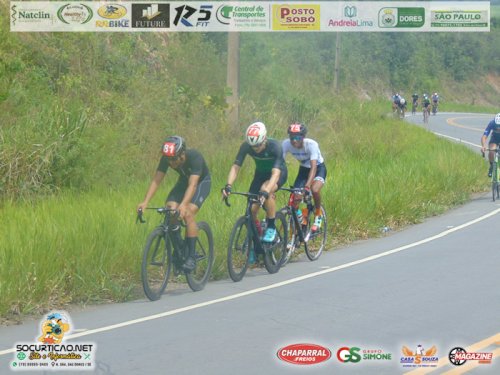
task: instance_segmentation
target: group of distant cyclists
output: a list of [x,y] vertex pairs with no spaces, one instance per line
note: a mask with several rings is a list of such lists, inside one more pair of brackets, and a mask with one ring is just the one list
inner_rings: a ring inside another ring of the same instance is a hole
[[[423,112],[425,112],[429,115],[431,112],[431,107],[434,115],[437,113],[439,102],[439,96],[437,92],[435,92],[429,96],[426,92],[422,96],[420,104]],[[399,93],[395,93],[392,98],[392,107],[393,113],[398,114],[403,118],[404,118],[407,108],[407,102],[405,98]],[[419,95],[415,92],[412,96],[412,115],[414,115],[419,105]]]
[[[261,122],[254,122],[247,128],[244,141],[241,145],[229,172],[226,185],[221,189],[222,197],[228,197],[246,156],[249,155],[255,162],[255,172],[248,192],[258,195],[260,203],[265,207],[267,227],[262,237],[262,242],[274,242],[276,235],[275,219],[276,215],[275,193],[287,180],[288,174],[285,157],[288,152],[301,163],[293,188],[303,188],[312,194],[314,200],[315,218],[311,231],[319,230],[322,224],[320,192],[325,182],[327,171],[318,143],[312,139],[306,138],[307,128],[304,124],[294,123],[288,126],[288,139],[281,141],[268,138],[265,124]],[[165,176],[169,167],[179,174],[178,180],[168,195],[166,201],[166,207],[177,211],[186,224],[186,241],[188,253],[187,259],[183,267],[186,272],[192,272],[196,267],[195,249],[198,232],[195,217],[211,191],[211,179],[209,169],[205,160],[199,151],[187,148],[185,140],[179,136],[168,136],[163,143],[161,159],[143,201],[137,207],[137,212],[145,210]],[[254,204],[251,212],[256,221],[259,205]]]

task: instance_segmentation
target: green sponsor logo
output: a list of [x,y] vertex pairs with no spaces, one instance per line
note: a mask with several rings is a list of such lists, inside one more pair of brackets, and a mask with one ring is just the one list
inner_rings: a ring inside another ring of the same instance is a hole
[[488,11],[486,10],[477,11],[469,10],[460,10],[446,11],[438,10],[436,11],[431,11],[431,27],[488,27],[489,23]]
[[382,8],[379,12],[379,27],[384,28],[419,28],[423,26],[425,22],[425,8],[419,7],[397,7],[393,8]]

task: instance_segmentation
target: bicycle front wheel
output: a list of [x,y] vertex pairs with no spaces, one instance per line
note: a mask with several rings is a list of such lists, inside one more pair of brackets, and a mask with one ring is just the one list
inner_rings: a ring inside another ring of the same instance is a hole
[[198,236],[196,244],[195,253],[196,268],[192,272],[186,273],[186,279],[189,286],[195,292],[203,289],[207,282],[210,276],[214,260],[214,252],[213,235],[209,225],[205,222],[197,222],[198,230]]
[[318,259],[321,255],[326,243],[327,233],[327,219],[326,212],[322,205],[321,207],[322,222],[320,228],[314,231],[311,229],[314,223],[315,217],[315,209],[310,210],[308,217],[308,223],[306,229],[307,232],[305,236],[306,239],[305,244],[305,252],[309,260],[313,261]]
[[232,230],[230,237],[227,256],[227,263],[229,275],[234,282],[241,281],[247,271],[249,263],[249,252],[253,247],[252,236],[248,227],[246,216],[242,216],[237,221]]
[[498,198],[498,194],[500,189],[498,179],[498,166],[497,162],[493,162],[492,171],[492,198],[494,203],[497,198]]
[[281,212],[277,212],[275,220],[276,232],[276,237],[272,243],[267,243],[263,242],[262,244],[265,252],[264,257],[264,264],[267,271],[271,274],[278,272],[285,259],[287,255],[287,251],[286,247],[287,243],[286,241],[288,237],[287,222],[284,215]]
[[149,300],[154,301],[159,299],[166,288],[171,270],[171,249],[170,245],[167,241],[163,227],[158,227],[152,232],[148,238],[144,250],[141,271],[142,282],[144,291]]
[[287,231],[288,235],[286,249],[286,253],[281,266],[283,266],[288,263],[292,255],[295,250],[298,243],[298,235],[293,215],[290,212],[287,206],[280,211],[285,215],[285,219],[287,224]]

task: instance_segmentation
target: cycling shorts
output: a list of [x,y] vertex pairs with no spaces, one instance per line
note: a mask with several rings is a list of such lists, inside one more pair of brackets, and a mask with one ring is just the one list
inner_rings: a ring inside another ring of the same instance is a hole
[[[254,194],[258,194],[261,189],[262,184],[271,178],[272,172],[258,172],[256,171],[255,173],[249,189],[249,192]],[[282,169],[278,182],[278,188],[280,188],[287,180],[287,171],[285,168],[284,172]]]
[[[302,166],[299,169],[298,174],[295,180],[294,184],[294,188],[300,188],[304,187],[307,181],[309,176],[310,168]],[[324,163],[317,165],[316,174],[313,181],[321,181],[324,185],[327,173],[326,167]]]
[[[191,201],[191,203],[195,204],[200,209],[210,192],[211,188],[211,178],[208,173],[198,184],[194,195]],[[180,178],[170,192],[167,198],[167,202],[172,201],[177,203],[181,203],[183,199],[188,186],[188,180],[184,178]]]

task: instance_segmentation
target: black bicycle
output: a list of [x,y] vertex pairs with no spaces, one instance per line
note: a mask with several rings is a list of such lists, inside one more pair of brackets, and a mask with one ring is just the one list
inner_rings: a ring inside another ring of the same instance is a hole
[[[261,207],[263,207],[258,194],[236,192],[232,192],[231,195],[238,195],[247,197],[247,202],[245,214],[238,218],[231,232],[229,242],[227,258],[228,271],[230,276],[233,281],[238,282],[244,277],[249,265],[249,256],[251,251],[254,251],[256,256],[262,254],[266,270],[271,274],[278,272],[286,255],[287,226],[284,215],[280,212],[276,212],[275,224],[277,233],[273,242],[265,242],[261,240],[261,234],[254,221],[251,210],[253,204],[257,204]],[[227,196],[224,200],[227,206],[230,206]]]
[[[173,265],[174,277],[184,273],[189,287],[194,291],[201,291],[209,279],[214,260],[214,249],[212,232],[207,222],[198,222],[198,235],[195,250],[195,258],[196,266],[194,270],[190,272],[184,271],[183,266],[188,256],[188,248],[181,234],[182,228],[186,226],[178,218],[179,214],[177,210],[162,207],[160,208],[147,208],[155,210],[163,216],[161,224],[153,230],[147,239],[143,254],[141,274],[144,292],[151,301],[158,300],[166,289]],[[143,212],[139,210],[137,220],[144,224]]]
[[[314,231],[312,229],[315,218],[315,210],[310,192],[303,188],[285,188],[283,187],[279,189],[290,193],[288,204],[280,210],[285,216],[287,224],[287,229],[289,236],[287,240],[287,254],[283,264],[286,264],[290,259],[295,251],[303,244],[306,255],[310,261],[317,260],[321,255],[326,243],[327,235],[327,216],[323,206],[321,206],[322,224],[320,228]],[[301,217],[298,216],[298,210],[301,203],[307,205],[300,213]]]

